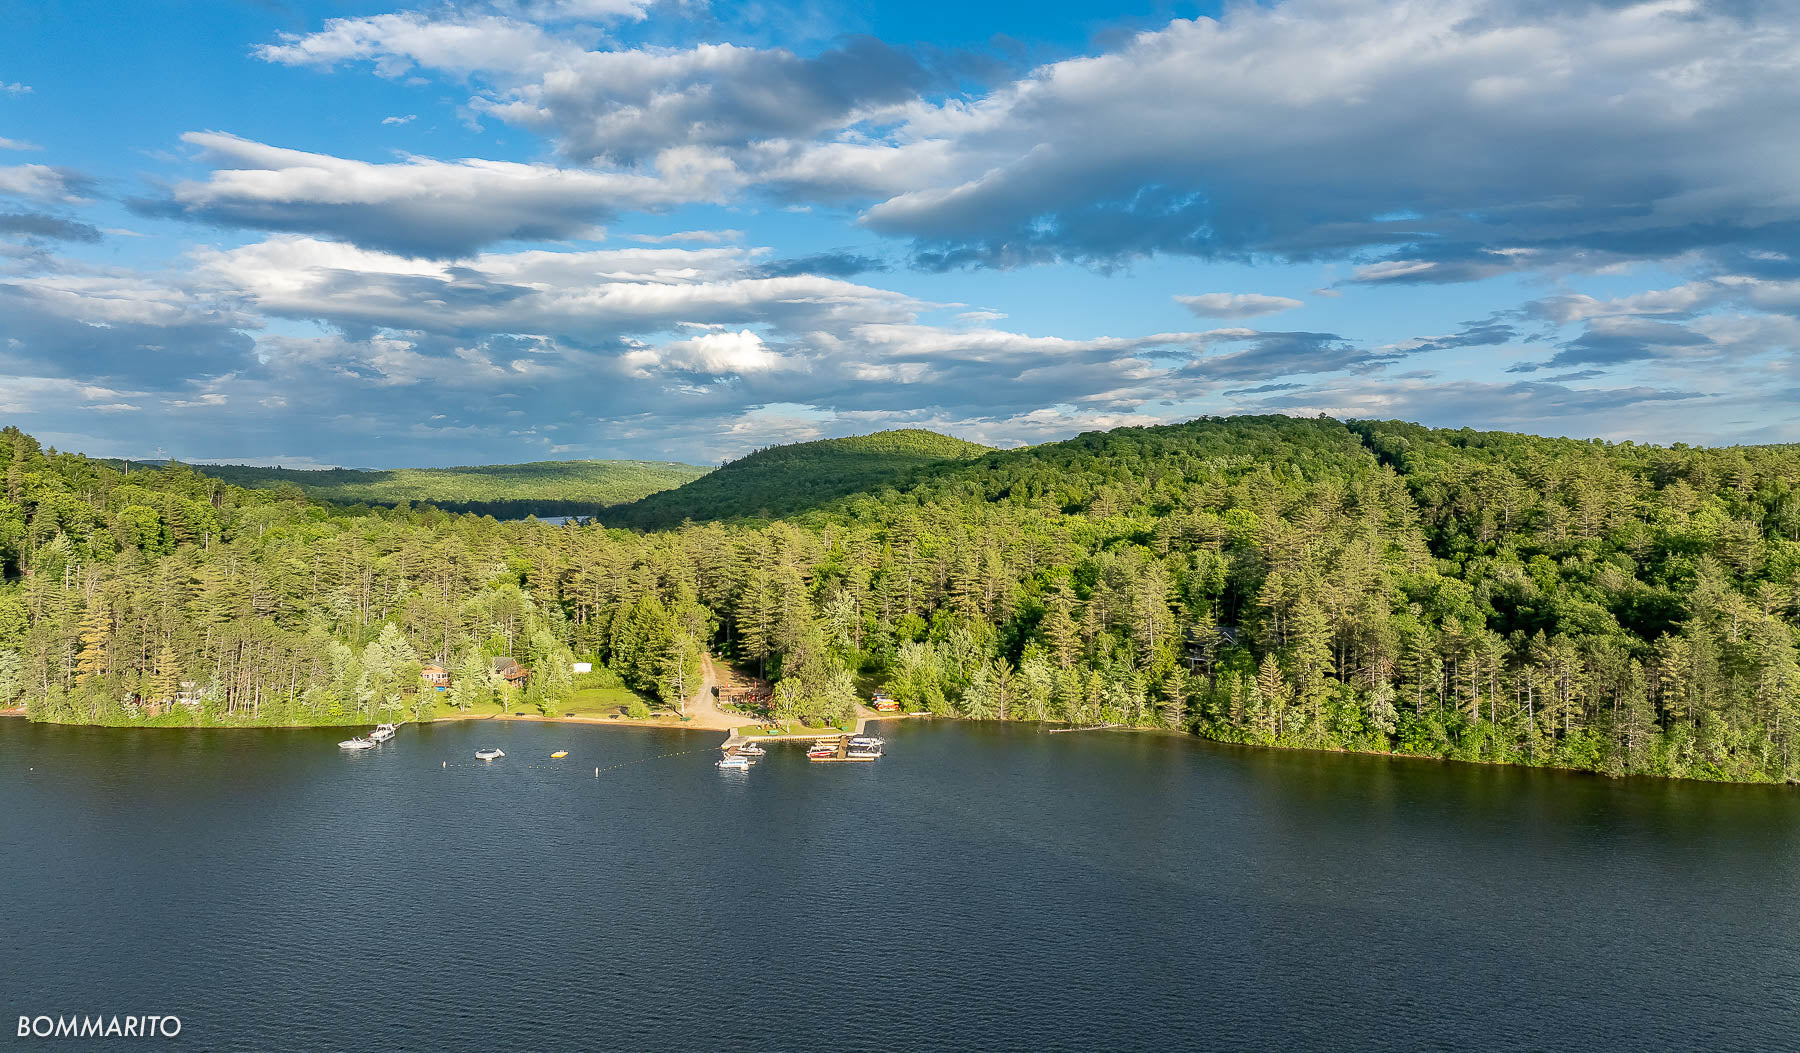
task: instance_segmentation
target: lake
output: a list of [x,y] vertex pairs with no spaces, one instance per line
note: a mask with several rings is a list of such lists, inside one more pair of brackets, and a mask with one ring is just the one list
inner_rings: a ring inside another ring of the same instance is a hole
[[[336,750],[342,731],[138,731],[41,726],[0,718],[0,980],[9,1042],[18,1015],[172,1013],[182,1018],[181,1044],[200,1049],[1050,1050],[1755,1049],[1794,1047],[1800,1010],[1800,794],[1785,788],[1717,786],[1230,747],[1167,734],[1046,734],[1034,727],[920,721],[886,725],[887,757],[870,764],[809,765],[796,746],[777,746],[749,773],[715,769],[717,733],[486,722],[403,728],[395,742],[359,755]],[[508,755],[489,765],[471,755],[490,743]]]

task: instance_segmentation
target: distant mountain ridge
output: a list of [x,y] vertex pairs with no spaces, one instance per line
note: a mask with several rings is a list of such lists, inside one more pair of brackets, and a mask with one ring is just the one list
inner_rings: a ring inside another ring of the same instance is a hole
[[675,462],[628,460],[575,460],[496,465],[382,470],[338,469],[295,469],[215,464],[192,466],[201,474],[250,489],[273,489],[292,484],[311,497],[347,504],[431,503],[447,510],[508,515],[592,514],[605,507],[636,501],[656,492],[674,488],[706,474],[707,468]]
[[796,514],[854,494],[900,484],[915,474],[932,468],[975,460],[996,452],[990,447],[923,429],[900,429],[860,435],[762,448],[682,485],[608,510],[601,518],[608,524],[648,529],[676,525],[684,520],[769,519]]

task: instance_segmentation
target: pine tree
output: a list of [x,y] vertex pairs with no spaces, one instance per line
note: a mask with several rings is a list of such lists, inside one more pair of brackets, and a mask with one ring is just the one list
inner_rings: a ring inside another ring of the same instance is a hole
[[108,670],[107,650],[113,629],[111,614],[103,602],[95,601],[89,605],[81,620],[78,632],[79,651],[76,662],[76,678],[79,683],[85,683]]
[[475,706],[493,701],[497,691],[490,663],[484,660],[479,651],[468,649],[458,664],[454,674],[449,694],[451,704],[460,710],[467,711]]
[[1051,654],[1061,668],[1068,669],[1072,667],[1079,653],[1081,640],[1080,631],[1072,615],[1074,604],[1062,587],[1057,587],[1049,596],[1041,629]]
[[180,671],[179,660],[172,646],[165,642],[159,649],[155,660],[154,671],[148,686],[151,700],[166,703],[174,699],[179,689]]
[[1271,733],[1278,738],[1283,734],[1286,723],[1287,711],[1292,698],[1292,689],[1288,684],[1279,664],[1272,652],[1265,655],[1258,669],[1256,680],[1257,692],[1267,710]]

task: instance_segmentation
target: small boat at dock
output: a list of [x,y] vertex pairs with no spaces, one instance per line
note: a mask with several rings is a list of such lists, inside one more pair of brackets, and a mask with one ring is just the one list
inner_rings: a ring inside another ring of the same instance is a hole
[[763,747],[754,743],[744,743],[736,747],[736,752],[741,755],[753,757],[760,757],[766,754],[767,750]]
[[717,761],[717,768],[729,770],[748,770],[753,762],[749,758],[738,755],[728,755]]
[[341,749],[357,751],[376,747],[377,743],[367,738],[357,737],[349,740],[342,741],[338,744]]
[[488,747],[477,750],[475,754],[477,758],[485,761],[489,761],[506,756],[502,751],[496,748]]
[[379,725],[366,736],[374,742],[379,743],[388,741],[395,737],[397,726],[391,723],[385,723]]

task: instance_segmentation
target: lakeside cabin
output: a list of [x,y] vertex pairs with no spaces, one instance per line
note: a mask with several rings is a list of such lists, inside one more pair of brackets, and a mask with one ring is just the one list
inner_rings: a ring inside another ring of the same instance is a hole
[[492,671],[509,686],[516,687],[523,687],[530,677],[529,669],[521,665],[514,659],[510,657],[496,657],[492,663]]
[[420,677],[422,683],[427,687],[438,692],[447,691],[451,685],[451,675],[445,667],[429,664],[422,667]]
[[173,701],[191,711],[198,711],[201,707],[209,689],[193,681],[181,681]]

